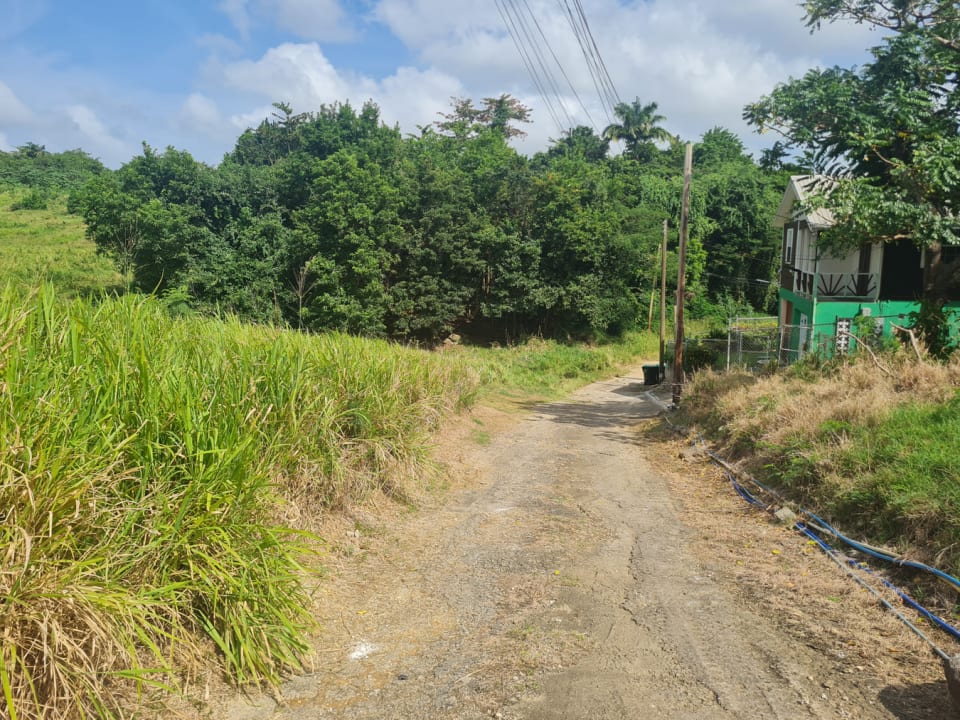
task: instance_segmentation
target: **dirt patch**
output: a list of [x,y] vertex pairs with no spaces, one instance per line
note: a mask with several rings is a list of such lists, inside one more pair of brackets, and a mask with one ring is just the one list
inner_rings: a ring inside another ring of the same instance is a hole
[[[674,495],[681,500],[681,519],[699,532],[690,548],[732,594],[798,643],[820,652],[831,676],[824,679],[825,688],[836,686],[836,676],[876,694],[877,700],[897,718],[956,717],[951,706],[940,662],[927,645],[880,605],[877,598],[850,579],[810,541],[744,502],[734,491],[725,473],[705,457],[685,453],[690,444],[656,422],[644,428],[644,436],[650,441],[647,451],[668,479]],[[960,653],[960,645],[902,606],[893,592],[883,592],[885,599],[903,612],[951,656]]]
[[287,682],[279,695],[247,698],[214,696],[190,711],[194,717],[287,720],[331,718],[534,718],[866,718],[947,718],[950,712],[943,676],[925,648],[804,540],[744,507],[715,469],[703,462],[679,459],[681,444],[649,430],[659,407],[636,376],[591,385],[564,402],[539,406],[526,416],[484,409],[442,435],[443,493],[425,493],[416,509],[383,501],[327,523],[326,575],[314,590],[320,631],[313,673]]

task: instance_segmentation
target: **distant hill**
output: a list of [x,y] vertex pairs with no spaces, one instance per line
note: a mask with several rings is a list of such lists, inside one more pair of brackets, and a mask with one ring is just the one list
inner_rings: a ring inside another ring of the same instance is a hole
[[94,243],[86,237],[82,218],[67,212],[64,191],[51,191],[55,194],[43,196],[43,208],[29,209],[21,206],[37,191],[24,186],[14,187],[4,191],[0,185],[0,290],[10,282],[17,288],[32,289],[45,280],[54,284],[61,296],[87,295],[114,291],[123,287],[122,278],[108,259],[97,254]]
[[48,191],[70,191],[82,185],[94,176],[109,172],[101,162],[79,149],[56,153],[47,152],[44,146],[33,143],[28,143],[11,152],[0,151],[0,190],[6,186],[23,187]]

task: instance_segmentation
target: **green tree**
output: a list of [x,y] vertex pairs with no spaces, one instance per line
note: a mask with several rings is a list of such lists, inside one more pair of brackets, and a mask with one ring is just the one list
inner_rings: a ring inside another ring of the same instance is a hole
[[657,142],[673,142],[673,136],[659,124],[667,118],[657,113],[658,104],[654,102],[643,104],[638,98],[630,103],[618,103],[614,108],[614,113],[620,122],[609,125],[603,130],[603,137],[608,140],[625,142],[625,155],[643,161],[649,160],[654,155]]
[[[636,324],[639,305],[634,288],[636,272],[643,260],[635,244],[621,232],[618,206],[611,198],[610,174],[607,167],[572,158],[557,158],[535,179],[531,231],[540,242],[539,283],[535,291],[535,299],[540,312],[541,331],[557,336],[586,337],[620,333]],[[655,257],[646,260],[654,265]]]
[[868,23],[891,31],[872,52],[872,61],[857,69],[832,68],[812,71],[778,86],[771,94],[746,107],[744,117],[760,131],[771,129],[783,135],[785,148],[810,152],[816,171],[831,174],[838,179],[829,192],[820,193],[812,202],[830,208],[837,223],[823,238],[838,247],[853,247],[868,239],[890,241],[908,238],[926,249],[925,295],[942,299],[957,291],[953,273],[940,265],[942,246],[960,244],[960,95],[960,12],[956,3],[907,0],[890,4],[863,0],[818,0],[806,3],[807,23],[814,29],[824,23],[846,19]]
[[605,158],[609,151],[610,139],[598,136],[591,127],[581,125],[564,131],[560,139],[551,140],[551,146],[545,154],[549,157],[570,157],[581,158],[590,162],[599,162]]
[[476,135],[484,128],[492,130],[506,138],[523,137],[526,133],[512,124],[517,122],[530,123],[530,109],[508,94],[503,94],[495,98],[491,97],[483,99],[481,108],[475,107],[472,100],[467,98],[452,98],[453,110],[449,113],[441,113],[442,120],[434,122],[434,126],[445,134],[461,137]]

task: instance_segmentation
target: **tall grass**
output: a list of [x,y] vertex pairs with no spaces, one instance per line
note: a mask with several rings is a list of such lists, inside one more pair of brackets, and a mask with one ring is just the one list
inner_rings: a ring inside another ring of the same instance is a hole
[[485,391],[507,397],[540,400],[556,398],[578,386],[610,375],[642,360],[656,363],[659,350],[659,339],[651,333],[632,332],[617,341],[598,345],[564,344],[549,340],[533,339],[524,344],[492,349],[467,349],[467,356],[480,375]]
[[422,468],[425,436],[444,412],[469,401],[475,389],[471,374],[460,361],[342,336],[309,337],[274,329],[246,326],[234,320],[171,319],[156,301],[129,296],[100,303],[61,303],[46,285],[29,300],[8,287],[0,298],[0,679],[6,716],[12,718],[108,717],[122,712],[119,698],[130,683],[173,683],[175,667],[185,667],[212,642],[234,682],[271,682],[302,663],[310,619],[303,583],[306,537],[282,523],[293,503],[332,507],[380,486],[389,492],[404,493],[404,481]]

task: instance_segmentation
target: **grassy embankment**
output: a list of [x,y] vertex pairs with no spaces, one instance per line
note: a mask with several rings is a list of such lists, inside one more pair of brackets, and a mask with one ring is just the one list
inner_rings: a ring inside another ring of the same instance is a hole
[[122,279],[107,259],[97,255],[93,243],[85,238],[83,222],[79,217],[66,213],[66,197],[53,195],[48,202],[48,208],[41,210],[10,210],[15,203],[27,195],[27,189],[0,189],[0,287],[9,282],[22,289],[34,288],[43,280],[52,282],[63,296],[87,295],[119,289],[122,285]]
[[869,356],[819,369],[802,364],[772,376],[758,378],[744,373],[720,374],[708,372],[697,375],[684,398],[684,417],[719,441],[725,453],[742,459],[752,473],[777,485],[794,498],[857,537],[893,546],[898,551],[943,565],[954,573],[960,573],[960,357],[945,365],[900,353],[874,362]]
[[304,538],[283,525],[281,518],[351,502],[375,486],[400,495],[425,464],[428,434],[444,413],[471,401],[475,376],[460,360],[337,335],[313,337],[226,320],[170,319],[158,302],[132,296],[93,304],[82,300],[59,304],[49,285],[30,301],[9,290],[0,298],[0,539],[0,684],[8,717],[105,716],[114,706],[113,690],[125,679],[171,682],[171,667],[183,668],[215,644],[227,674],[239,683],[273,678],[299,664],[309,620],[303,586]]
[[[314,539],[287,525],[309,526],[315,516],[379,490],[404,498],[414,494],[428,473],[429,435],[446,414],[472,402],[481,383],[492,392],[550,397],[562,383],[576,384],[614,371],[614,365],[654,345],[643,335],[620,347],[575,348],[538,341],[528,347],[431,353],[337,335],[314,337],[227,320],[170,317],[158,302],[140,297],[65,301],[49,284],[29,299],[17,288],[30,282],[18,263],[0,268],[11,283],[0,299],[0,631],[0,706],[9,718],[107,717],[118,710],[138,682],[177,685],[184,670],[216,654],[225,673],[237,683],[269,681],[300,665],[311,621],[304,583],[315,564],[310,552]],[[7,252],[35,258],[38,248],[51,247],[55,259],[97,258],[62,211],[17,211],[18,228]],[[82,268],[75,277],[37,273],[63,282],[69,295],[114,282],[108,272],[86,282]],[[62,236],[43,236],[50,224],[66,223]]]

